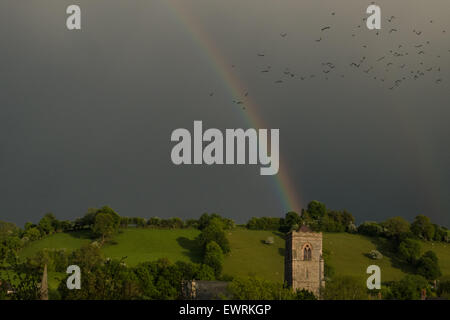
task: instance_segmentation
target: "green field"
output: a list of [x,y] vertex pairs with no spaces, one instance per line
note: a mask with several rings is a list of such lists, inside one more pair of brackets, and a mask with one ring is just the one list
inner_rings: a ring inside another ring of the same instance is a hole
[[107,245],[101,249],[106,257],[120,259],[123,257],[127,257],[125,261],[126,265],[134,266],[140,262],[157,260],[159,258],[164,257],[173,262],[180,260],[187,261],[200,262],[201,258],[201,252],[196,244],[195,239],[200,232],[196,229],[141,229],[131,228],[122,230],[114,239],[117,244]]
[[[323,241],[323,248],[328,251],[330,255],[328,263],[335,269],[336,274],[341,275],[346,275],[355,276],[365,281],[367,278],[366,270],[369,265],[379,265],[381,272],[382,282],[387,281],[398,280],[402,278],[405,274],[397,263],[396,259],[385,250],[373,239],[364,236],[345,233],[325,233]],[[383,255],[382,260],[374,260],[365,255],[372,250],[379,250]]]
[[[249,230],[242,228],[238,228],[228,232],[227,235],[230,241],[231,247],[231,253],[225,258],[223,273],[234,276],[246,276],[253,275],[274,281],[283,281],[284,271],[284,239],[280,237],[279,233],[268,231],[263,231]],[[269,237],[274,237],[274,244],[268,245],[262,242]]]
[[92,241],[89,237],[89,232],[82,231],[80,232],[62,233],[58,233],[47,237],[38,241],[32,242],[27,246],[20,252],[20,257],[25,258],[29,257],[33,255],[38,251],[45,248],[56,249],[65,249],[69,251],[72,251],[79,248],[84,244]]
[[[102,249],[105,257],[120,259],[127,256],[125,262],[132,267],[142,261],[151,261],[164,257],[173,262],[181,260],[195,262],[201,262],[201,252],[195,240],[200,231],[193,229],[143,229],[129,228],[121,231],[114,239],[113,244],[107,244]],[[365,280],[367,278],[366,271],[367,266],[375,264],[381,267],[382,281],[398,280],[410,271],[409,266],[403,264],[393,255],[389,253],[387,240],[381,238],[373,239],[359,235],[344,233],[325,233],[323,247],[330,254],[327,262],[334,268],[337,275],[353,275]],[[268,231],[254,231],[238,227],[226,233],[231,243],[231,252],[225,259],[223,273],[232,276],[244,276],[253,275],[275,281],[282,281],[284,270],[284,241],[279,233]],[[21,257],[26,257],[32,255],[38,250],[44,248],[65,248],[69,250],[73,250],[90,241],[88,235],[84,233],[71,233],[69,234],[56,234],[32,243],[21,252]],[[450,245],[443,243],[422,242],[422,251],[432,250],[437,254],[443,275],[450,276]],[[373,249],[379,250],[385,256],[380,260],[372,260],[366,256]],[[270,236],[274,238],[274,244],[268,245],[263,242]]]
[[427,243],[422,243],[422,252],[424,252],[428,250],[431,250],[435,252],[439,259],[439,263],[443,276],[445,276],[450,277],[450,244],[446,243],[426,242]]

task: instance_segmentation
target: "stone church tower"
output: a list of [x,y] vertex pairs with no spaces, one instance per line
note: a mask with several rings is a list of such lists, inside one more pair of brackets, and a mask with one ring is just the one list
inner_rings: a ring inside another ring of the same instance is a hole
[[289,286],[295,289],[305,289],[311,291],[318,297],[320,293],[320,287],[325,285],[324,274],[324,261],[322,257],[322,232],[317,233],[312,231],[307,226],[302,226],[297,230],[293,230],[287,234],[285,256],[285,280]]

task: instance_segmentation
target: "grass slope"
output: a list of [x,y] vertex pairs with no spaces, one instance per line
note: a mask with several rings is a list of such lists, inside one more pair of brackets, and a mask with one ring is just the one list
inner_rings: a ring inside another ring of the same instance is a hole
[[[164,257],[173,262],[180,260],[184,261],[201,262],[201,252],[194,240],[199,233],[197,229],[140,229],[130,228],[121,231],[114,239],[116,244],[105,245],[102,250],[106,257],[119,259],[126,256],[125,262],[130,266],[134,266],[140,262],[151,261]],[[351,275],[359,277],[364,283],[367,278],[366,268],[373,263],[381,267],[382,281],[398,280],[411,270],[399,261],[394,255],[389,253],[389,243],[383,238],[373,238],[344,233],[324,233],[323,248],[331,253],[328,262],[334,267],[336,275]],[[282,281],[284,270],[284,241],[278,232],[249,230],[239,227],[227,232],[231,247],[231,253],[225,258],[223,273],[233,276],[242,276],[255,275],[259,277],[275,281]],[[69,234],[56,234],[32,243],[21,251],[21,257],[28,257],[43,248],[65,248],[72,251],[90,240],[87,234],[77,233]],[[421,242],[422,251],[432,250],[437,254],[443,275],[450,276],[450,244],[441,243]],[[372,260],[366,256],[373,249],[379,250],[385,256],[380,260]],[[264,240],[271,236],[275,242],[271,245],[264,244]]]
[[[244,276],[255,275],[268,280],[277,281],[283,281],[284,273],[284,239],[276,232],[267,231],[249,230],[242,228],[237,228],[226,233],[231,245],[231,253],[225,259],[223,273],[234,276]],[[269,237],[274,237],[274,244],[268,245],[262,242]]]
[[[395,258],[391,257],[389,253],[382,249],[378,243],[373,239],[359,235],[344,233],[324,233],[323,248],[328,251],[330,255],[328,263],[334,268],[337,275],[347,275],[357,277],[365,282],[369,275],[366,272],[367,267],[371,265],[379,265],[381,272],[381,282],[401,279],[405,274],[396,263]],[[380,260],[374,260],[366,256],[371,250],[379,250],[385,256]]]
[[79,232],[63,233],[58,233],[44,238],[38,241],[33,241],[23,249],[20,253],[20,257],[23,258],[31,257],[38,251],[45,248],[50,249],[65,249],[69,251],[72,251],[79,248],[84,244],[92,241],[89,237],[89,233],[84,231]]
[[126,256],[125,264],[133,266],[140,262],[157,260],[159,258],[166,257],[172,262],[180,260],[197,262],[201,262],[201,252],[197,246],[195,239],[200,232],[195,229],[143,229],[132,228],[122,230],[114,239],[117,244],[110,244],[102,248],[103,253],[107,257],[119,259]]

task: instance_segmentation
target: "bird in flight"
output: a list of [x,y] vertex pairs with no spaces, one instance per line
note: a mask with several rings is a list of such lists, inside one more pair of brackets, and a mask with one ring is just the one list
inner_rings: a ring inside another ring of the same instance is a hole
[[256,54],[260,57],[264,57],[266,55],[261,53],[260,53]]
[[395,16],[392,16],[386,20],[389,22],[391,22],[394,18],[395,20]]
[[321,36],[320,38],[315,40],[316,42],[320,42],[322,40]]
[[330,26],[326,26],[326,27],[321,28],[321,31],[323,31],[327,30],[331,28]]
[[280,36],[284,38],[285,37],[287,36],[287,33],[280,33]]

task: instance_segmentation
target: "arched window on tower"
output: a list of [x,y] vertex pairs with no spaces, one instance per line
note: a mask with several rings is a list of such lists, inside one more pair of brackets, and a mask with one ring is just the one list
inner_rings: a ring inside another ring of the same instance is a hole
[[310,261],[312,257],[312,253],[311,246],[308,244],[306,244],[303,249],[303,260],[308,261]]

